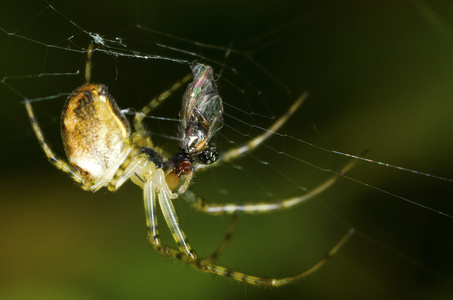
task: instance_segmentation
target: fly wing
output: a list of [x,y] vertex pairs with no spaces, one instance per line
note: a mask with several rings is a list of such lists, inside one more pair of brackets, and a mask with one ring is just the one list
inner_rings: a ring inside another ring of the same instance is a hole
[[189,154],[193,154],[199,152],[208,147],[208,143],[212,137],[222,126],[223,105],[213,78],[213,71],[211,67],[203,64],[195,63],[192,67],[193,81],[188,87],[183,98],[182,109],[180,114],[181,122],[179,129],[179,147]]

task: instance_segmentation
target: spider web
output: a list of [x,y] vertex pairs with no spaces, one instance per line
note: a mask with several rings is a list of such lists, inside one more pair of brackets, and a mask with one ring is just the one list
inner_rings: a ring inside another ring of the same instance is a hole
[[[312,3],[299,1],[237,4],[229,3],[158,3],[144,1],[126,2],[69,3],[36,1],[32,3],[4,3],[0,35],[3,47],[0,90],[2,102],[3,172],[8,199],[25,198],[22,209],[45,202],[46,198],[34,200],[10,190],[23,184],[25,178],[38,186],[50,181],[52,185],[62,185],[65,193],[76,193],[69,179],[60,178],[46,162],[30,128],[22,103],[26,98],[32,101],[47,139],[57,152],[63,155],[59,133],[59,117],[65,98],[76,87],[83,84],[86,50],[89,43],[94,42],[92,81],[105,83],[121,108],[137,110],[187,74],[190,63],[196,60],[214,67],[217,85],[225,106],[224,125],[214,140],[220,151],[238,146],[265,130],[306,90],[310,96],[286,125],[256,150],[235,161],[196,175],[191,189],[212,202],[274,201],[301,194],[338,172],[353,156],[362,158],[355,168],[331,188],[311,201],[289,211],[261,216],[242,216],[235,237],[240,245],[232,246],[231,259],[224,262],[241,270],[281,277],[301,271],[315,261],[352,226],[358,233],[332,260],[324,273],[284,289],[284,293],[316,295],[329,286],[324,295],[347,295],[352,288],[357,295],[381,295],[394,298],[410,295],[432,295],[435,289],[446,295],[452,292],[448,280],[452,275],[451,260],[453,220],[451,154],[451,89],[452,51],[451,17],[441,2],[428,5],[422,1],[384,1],[379,4],[363,4],[357,1]],[[183,89],[174,94],[147,119],[147,126],[156,144],[171,153],[177,152],[175,137]],[[181,204],[178,210],[196,247],[221,234],[221,229],[212,235],[206,233],[215,220],[195,214]],[[140,191],[130,184],[114,195],[97,193],[88,197],[140,199]],[[152,270],[145,265],[139,282],[149,282]],[[272,249],[250,263],[251,256],[268,248]],[[1,228],[19,226],[12,217]],[[241,287],[234,286],[229,295],[242,295]],[[262,291],[252,290],[253,296],[262,297]],[[268,261],[268,268],[258,268],[262,261]],[[82,199],[85,194],[81,192],[73,197]],[[351,275],[341,280],[346,269]],[[211,284],[222,286],[221,279]]]

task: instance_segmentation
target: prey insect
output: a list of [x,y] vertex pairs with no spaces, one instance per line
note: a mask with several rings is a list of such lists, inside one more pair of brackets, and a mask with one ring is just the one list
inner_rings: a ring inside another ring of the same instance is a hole
[[[41,146],[51,163],[61,170],[67,173],[85,190],[94,192],[106,186],[111,192],[117,190],[129,179],[142,188],[149,242],[156,251],[162,255],[180,260],[204,272],[224,276],[250,284],[262,286],[280,286],[304,277],[319,269],[331,256],[337,252],[353,233],[352,229],[337,242],[321,259],[308,269],[296,275],[282,278],[264,278],[232,270],[215,264],[215,260],[225,247],[234,228],[236,213],[262,213],[289,208],[305,201],[327,189],[354,165],[355,161],[351,161],[338,173],[303,195],[270,203],[228,204],[210,203],[189,190],[194,173],[198,170],[205,170],[222,162],[232,160],[256,148],[281,127],[301,105],[305,98],[305,93],[295,101],[286,113],[282,116],[266,131],[239,147],[219,154],[218,150],[212,145],[211,140],[222,126],[223,105],[213,77],[213,69],[209,66],[198,63],[192,63],[192,73],[173,85],[170,89],[151,101],[136,114],[133,121],[134,133],[128,120],[109,93],[105,85],[89,83],[90,74],[92,46],[89,47],[86,68],[86,84],[74,90],[66,100],[61,119],[61,134],[68,162],[55,155],[45,138],[36,118],[30,101],[26,100],[25,105],[32,127]],[[214,254],[206,258],[199,258],[180,224],[173,201],[181,196],[195,209],[212,215],[227,214],[233,215],[233,219],[225,239]],[[173,155],[169,155],[153,143],[143,124],[144,118],[171,94],[191,80],[183,97],[178,134],[178,143],[179,151]],[[158,206],[178,247],[164,245],[159,234],[157,215]]]

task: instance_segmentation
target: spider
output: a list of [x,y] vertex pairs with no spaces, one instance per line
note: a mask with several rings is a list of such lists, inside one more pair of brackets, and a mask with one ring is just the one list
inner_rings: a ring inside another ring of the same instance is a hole
[[[162,255],[180,260],[204,272],[224,276],[250,284],[262,286],[280,286],[304,277],[319,269],[331,256],[337,252],[353,233],[353,229],[349,230],[325,256],[308,269],[296,275],[283,278],[264,278],[236,271],[214,264],[215,260],[225,247],[234,228],[236,213],[262,213],[290,208],[307,200],[327,189],[354,165],[355,161],[351,161],[338,173],[303,195],[270,203],[222,204],[209,203],[188,189],[194,174],[198,170],[204,170],[220,163],[232,160],[255,149],[281,127],[300,106],[306,97],[306,94],[301,95],[283,116],[276,120],[268,130],[250,140],[242,146],[221,153],[209,142],[222,125],[223,105],[213,78],[213,69],[209,66],[194,62],[191,66],[192,72],[145,106],[134,116],[133,123],[136,132],[132,133],[130,124],[123,111],[121,111],[105,85],[90,83],[92,47],[90,44],[87,53],[85,78],[86,83],[72,92],[67,99],[63,109],[61,120],[61,134],[68,162],[56,156],[46,141],[36,118],[29,100],[24,101],[31,125],[44,152],[51,163],[59,169],[68,174],[85,190],[95,192],[105,186],[111,191],[117,190],[129,179],[143,189],[145,213],[149,242],[156,251]],[[195,209],[212,215],[227,214],[233,215],[233,219],[223,242],[211,256],[206,258],[199,258],[180,225],[173,201],[181,196]],[[192,79],[183,97],[178,134],[178,142],[179,152],[172,156],[153,144],[143,124],[143,119],[172,93]],[[157,205],[161,210],[165,219],[178,248],[162,244],[156,215]]]

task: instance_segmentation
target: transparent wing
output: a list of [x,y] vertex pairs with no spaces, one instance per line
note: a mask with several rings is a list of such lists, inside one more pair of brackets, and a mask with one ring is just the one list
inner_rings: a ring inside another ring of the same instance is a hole
[[210,140],[222,126],[223,105],[213,78],[213,69],[209,66],[197,63],[192,64],[193,81],[188,87],[183,98],[182,109],[180,114],[181,118],[181,122],[178,135],[180,140],[179,146],[186,154],[195,154],[207,148]]

